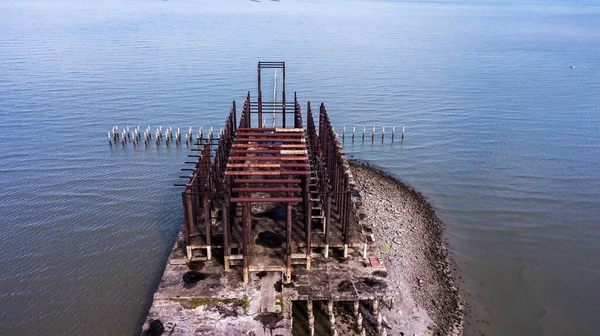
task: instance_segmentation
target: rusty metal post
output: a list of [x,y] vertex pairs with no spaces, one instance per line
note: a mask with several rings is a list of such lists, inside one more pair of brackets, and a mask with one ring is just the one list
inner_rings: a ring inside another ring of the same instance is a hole
[[[189,187],[187,188],[186,189],[186,194],[188,214],[188,221],[189,231],[190,235],[194,233],[195,231],[195,213],[193,204],[192,193]],[[190,244],[186,245],[186,251],[187,259],[191,261],[192,257],[191,241]]]
[[237,120],[236,111],[236,102],[234,99],[233,104],[232,110],[233,120],[233,124],[232,129],[234,133],[235,131],[237,126],[236,125]]
[[229,259],[230,252],[229,251],[229,229],[230,225],[229,220],[229,198],[230,197],[226,196],[224,202],[222,211],[223,215],[223,244],[224,262],[225,272],[229,272],[230,268]]
[[205,225],[206,245],[207,260],[211,260],[212,259],[211,242],[211,221],[210,204],[209,200],[208,193],[203,194],[203,208]]
[[346,193],[345,201],[346,205],[345,207],[346,211],[345,210],[345,215],[344,240],[344,258],[346,258],[348,253],[347,250],[348,250],[349,240],[349,231],[351,217],[350,216],[350,206],[351,192],[348,190]]
[[311,236],[312,216],[311,211],[312,213],[312,203],[310,200],[310,175],[304,176],[304,189],[305,211],[306,211],[305,215],[306,245],[306,261],[307,259],[306,269],[309,270],[311,269],[311,254],[312,250],[311,245]]
[[292,207],[290,201],[286,205],[286,260],[286,283],[291,283],[291,257],[292,251],[291,247],[292,239]]
[[285,63],[283,63],[283,70],[282,89],[282,120],[283,128],[286,128],[286,78]]
[[190,237],[191,239],[190,230],[190,221],[187,206],[186,192],[182,192],[182,201],[184,216],[184,226],[183,224],[185,241],[186,246],[190,246]]
[[262,97],[261,78],[261,69],[260,62],[259,62],[257,70],[258,74],[258,128],[262,128]]
[[329,235],[331,224],[331,204],[332,200],[331,193],[328,191],[326,194],[326,209],[325,220],[326,224],[325,229],[325,258],[328,258],[329,254]]
[[[246,115],[246,127],[251,127],[251,123],[250,98],[250,92],[248,92],[247,100],[245,105],[244,107],[245,111],[244,112]],[[259,96],[260,98],[260,95]]]
[[242,237],[243,269],[243,281],[247,284],[249,279],[248,268],[248,248],[249,250],[247,235],[248,237],[248,226],[249,216],[248,211],[249,203],[242,203],[242,211],[243,215],[242,222]]

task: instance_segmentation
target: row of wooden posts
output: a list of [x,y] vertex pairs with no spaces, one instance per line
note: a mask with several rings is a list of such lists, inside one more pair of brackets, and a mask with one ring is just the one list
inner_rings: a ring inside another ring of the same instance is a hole
[[[186,147],[192,146],[196,141],[214,137],[214,132],[212,127],[209,128],[208,134],[204,135],[203,127],[200,127],[194,138],[192,127],[189,127],[188,132],[181,134],[181,128],[177,128],[174,133],[172,127],[163,129],[161,125],[152,133],[150,125],[141,133],[140,126],[134,127],[131,131],[129,125],[121,131],[118,126],[114,126],[111,131],[106,133],[110,147],[119,143],[123,146],[131,142],[135,148],[139,145],[143,138],[145,147],[149,147],[154,138],[156,146],[160,146],[163,142],[168,146],[174,143],[177,147],[182,144],[182,134],[184,135]],[[386,131],[386,126],[379,128],[373,126],[369,136],[373,144],[376,138],[380,138],[382,143],[385,141]],[[363,126],[360,136],[361,142],[364,143],[368,133],[366,126]],[[353,144],[358,137],[356,131],[356,127],[352,127],[352,130],[349,136]],[[339,133],[342,142],[345,142],[346,132],[346,127],[343,127],[341,133]],[[391,142],[395,142],[396,127],[391,127]],[[405,127],[401,128],[401,141],[403,141],[405,134]],[[220,129],[218,133],[220,138],[224,130]],[[377,133],[380,129],[380,135]],[[263,128],[265,123],[263,120]]]
[[[205,139],[214,137],[214,132],[211,126],[206,134],[201,126],[195,135],[191,126],[186,133],[181,133],[181,128],[177,128],[174,132],[172,127],[164,128],[160,125],[153,133],[150,125],[142,132],[139,125],[132,129],[128,126],[121,130],[118,126],[114,126],[111,131],[107,132],[109,146],[117,145],[119,142],[123,146],[130,143],[135,147],[140,146],[142,139],[146,147],[150,146],[153,139],[157,147],[164,143],[169,147],[172,143],[179,147],[183,142],[182,135],[184,135],[186,147],[191,147],[195,141],[201,141]],[[221,135],[224,130],[220,129],[218,134]]]
[[[380,130],[380,134],[381,142],[383,143],[385,139],[386,133],[386,127],[384,126],[380,128],[376,127],[372,127],[370,134],[371,142],[374,143],[376,138],[379,138],[379,135],[377,135],[378,130]],[[362,127],[362,132],[360,137],[363,144],[368,133],[366,125]],[[354,143],[357,136],[356,131],[357,127],[353,127],[350,135],[352,143]],[[395,140],[396,128],[395,126],[391,128],[391,140],[392,144]],[[342,142],[345,142],[346,131],[346,127],[343,127],[341,134]],[[401,141],[405,140],[404,139],[405,133],[405,127],[401,127]],[[388,126],[388,131],[390,128]]]

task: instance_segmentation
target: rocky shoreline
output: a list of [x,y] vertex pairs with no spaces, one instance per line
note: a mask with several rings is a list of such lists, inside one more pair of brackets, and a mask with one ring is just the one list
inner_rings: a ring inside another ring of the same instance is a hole
[[463,331],[463,320],[464,314],[463,303],[450,271],[452,264],[442,238],[443,232],[442,224],[432,207],[421,194],[382,169],[361,161],[351,161],[350,166],[361,198],[362,210],[366,216],[365,221],[371,223],[375,241],[382,246],[382,256],[387,267],[388,277],[396,285],[398,293],[394,307],[385,313],[392,335],[461,335]]

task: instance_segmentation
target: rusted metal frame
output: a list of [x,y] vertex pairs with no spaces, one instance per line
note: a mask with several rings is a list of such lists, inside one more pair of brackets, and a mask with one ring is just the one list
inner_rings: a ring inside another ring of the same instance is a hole
[[267,187],[247,187],[243,188],[232,188],[232,192],[301,192],[303,188],[297,188],[279,187],[275,187],[271,188]]
[[192,193],[194,188],[193,184],[186,187],[185,196],[187,204],[186,206],[188,213],[188,223],[189,233],[190,237],[195,234],[196,230],[195,231],[196,215],[197,212],[196,207],[196,199],[198,195],[193,195]]
[[246,100],[243,105],[241,111],[241,115],[237,130],[238,129],[247,127],[246,122],[246,110],[247,100]]
[[292,251],[291,247],[292,239],[292,207],[290,202],[287,202],[286,207],[286,283],[290,283],[291,271],[291,257]]
[[294,117],[294,126],[295,128],[299,128],[303,127],[301,113],[301,109],[299,104],[296,100],[295,104]]
[[325,231],[325,244],[329,244],[329,239],[331,223],[331,210],[332,196],[330,192],[326,192],[325,211],[326,224]]
[[309,168],[311,164],[307,163],[284,163],[276,162],[278,163],[273,162],[265,163],[264,162],[258,163],[250,163],[247,162],[243,163],[228,163],[226,168]]
[[249,234],[249,223],[251,220],[250,215],[248,210],[251,205],[247,203],[242,203],[242,244],[243,266],[243,274],[244,282],[247,282],[248,278],[248,265],[249,259],[248,261],[249,240],[248,238]]
[[186,246],[190,244],[191,233],[190,232],[190,217],[188,213],[188,209],[187,202],[186,191],[182,192],[182,201],[184,216],[184,226],[183,224],[184,230],[184,234]]
[[[250,111],[249,113],[258,115],[258,111],[257,107],[250,106]],[[286,114],[293,113],[294,111],[293,106],[289,106],[289,104],[286,108],[285,112]],[[275,112],[268,112],[270,113],[274,113],[278,115],[282,115],[284,113],[275,109]],[[273,108],[273,106],[263,102],[263,107],[266,106],[269,108]],[[277,109],[278,107],[276,106],[275,108]]]
[[234,161],[243,161],[247,162],[252,161],[308,161],[309,158],[306,156],[284,156],[229,156],[229,162]]
[[203,202],[204,217],[205,225],[205,239],[207,247],[210,248],[211,242],[211,218],[210,203],[211,203],[208,197],[208,195],[205,195]]
[[236,130],[237,124],[236,126],[237,118],[237,113],[236,102],[234,99],[232,109],[233,122],[232,127],[232,134],[234,134]]
[[306,148],[306,143],[294,144],[244,144],[236,143],[231,145],[233,149],[234,148],[298,148],[302,149]]
[[258,64],[263,68],[276,68],[280,69],[280,68],[284,67],[285,62],[266,62],[262,61]]
[[236,144],[240,142],[246,142],[267,143],[278,142],[289,143],[304,143],[304,138],[272,138],[268,139],[250,138],[235,138]]
[[250,105],[250,92],[248,92],[246,100],[244,104],[243,111],[244,124],[240,126],[243,127],[251,127]]
[[275,183],[281,184],[285,183],[292,184],[297,184],[301,183],[301,179],[234,179],[234,183],[254,183],[259,184],[257,183],[272,184],[277,184]]
[[282,114],[282,127],[286,129],[286,79],[286,75],[285,64],[283,61],[282,68],[283,75],[282,84],[282,108],[281,106]]
[[224,176],[224,172],[226,168],[227,160],[228,155],[229,157],[229,149],[230,149],[233,136],[232,126],[231,125],[235,124],[233,110],[229,116],[226,122],[226,126],[223,134],[220,140],[217,148],[213,165],[215,169],[213,177],[213,186],[221,185]]
[[229,271],[229,254],[230,256],[229,247],[229,229],[230,225],[229,220],[230,222],[229,209],[229,198],[230,197],[226,196],[223,203],[222,213],[223,215],[223,251],[224,259],[225,271]]
[[258,78],[258,128],[262,128],[262,98],[261,77],[261,65],[260,61],[257,68]]
[[293,155],[295,156],[300,155],[307,155],[307,149],[281,149],[277,150],[277,149],[273,150],[265,149],[250,150],[242,149],[234,149],[229,152],[233,155],[236,154],[270,154]]
[[340,203],[338,209],[340,220],[342,227],[342,233],[346,232],[347,224],[346,219],[347,221],[347,215],[346,217],[347,210],[347,206],[346,193],[344,192],[340,193],[339,197],[340,199]]
[[237,216],[237,203],[232,201],[232,194],[231,190],[232,184],[232,177],[226,177],[226,181],[227,191],[225,196],[228,201],[229,209],[230,222],[229,231],[229,235],[233,240],[233,228],[235,224],[235,219]]
[[254,137],[263,138],[267,140],[272,137],[284,137],[297,138],[301,138],[305,136],[303,132],[276,132],[270,133],[262,132],[240,131],[238,131],[236,135],[240,137]]
[[310,257],[312,249],[311,248],[311,239],[312,217],[312,202],[310,199],[310,176],[306,176],[304,183],[304,192],[305,214],[305,218],[306,224],[305,222],[306,238],[305,236],[307,249],[306,251],[307,257]]
[[232,197],[231,200],[233,202],[243,203],[260,202],[301,202],[303,201],[303,197],[269,197],[265,198],[257,197]]
[[321,104],[320,113],[319,140],[322,151],[326,158],[325,176],[330,176],[334,199],[338,213],[338,217],[342,225],[342,231],[344,234],[345,244],[348,240],[350,210],[350,203],[348,184],[348,176],[343,166],[342,153],[339,149],[339,143],[329,121],[324,104]]
[[[231,225],[230,220],[234,216],[230,216],[230,208],[231,190],[230,186],[231,186],[230,178],[227,178],[226,181],[227,188],[227,192],[225,195],[224,199],[222,212],[223,216],[223,238],[224,256],[229,256],[229,243],[230,227]],[[228,269],[228,261],[226,258],[226,266]]]
[[240,176],[248,175],[251,176],[269,175],[270,176],[293,175],[310,175],[310,171],[306,170],[283,171],[233,171],[229,170],[225,172],[225,175]]
[[[292,132],[296,130],[294,128],[269,127],[265,127],[265,128],[258,129],[254,127],[241,127],[237,129],[239,130],[237,131],[262,131],[266,132],[268,131],[272,131],[272,132],[280,130],[283,132]],[[297,130],[299,132],[303,131],[300,129],[301,130]]]
[[[262,101],[263,106],[271,106],[275,105],[278,107],[284,104],[282,103],[284,102],[278,102],[266,101]],[[258,102],[251,102],[250,105],[252,107],[258,107]]]
[[344,244],[349,244],[349,237],[351,216],[350,205],[351,193],[349,189],[346,193],[346,204],[345,209],[346,209],[345,213],[346,219],[345,217],[344,236]]

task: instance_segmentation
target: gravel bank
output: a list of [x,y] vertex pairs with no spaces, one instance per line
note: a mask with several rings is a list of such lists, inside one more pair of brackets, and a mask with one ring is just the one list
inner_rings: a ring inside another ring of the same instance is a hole
[[382,246],[383,256],[388,272],[388,278],[393,280],[399,293],[395,300],[394,309],[385,312],[391,328],[389,335],[462,335],[463,306],[450,271],[450,263],[446,247],[442,240],[443,228],[431,205],[417,192],[394,177],[380,169],[361,162],[351,161],[351,168],[363,205],[362,210],[366,215],[365,222],[371,223],[375,241]]

